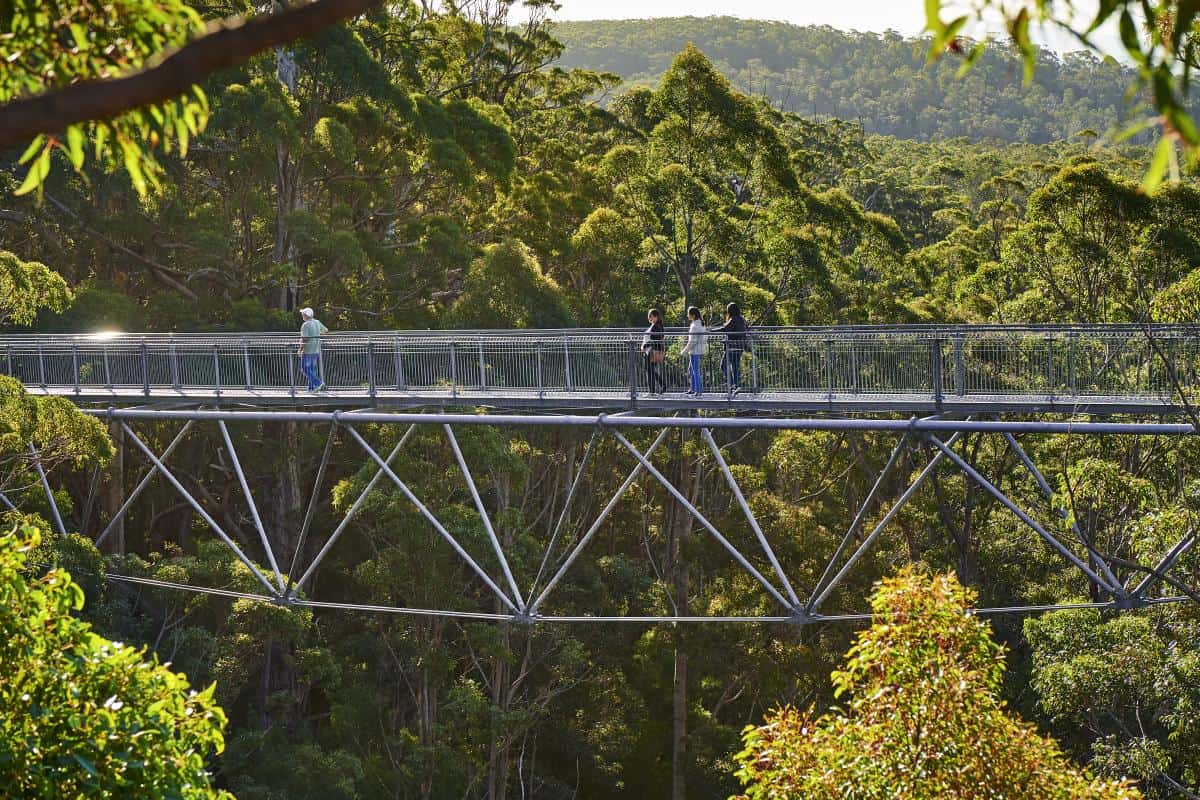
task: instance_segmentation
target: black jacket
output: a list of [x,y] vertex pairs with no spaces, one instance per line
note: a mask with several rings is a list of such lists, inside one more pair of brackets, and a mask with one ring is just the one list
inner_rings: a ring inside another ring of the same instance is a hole
[[656,321],[647,329],[646,333],[649,338],[649,348],[658,351],[664,350],[664,326],[661,319]]
[[748,337],[749,326],[741,315],[730,319],[723,325],[713,329],[713,332],[726,333],[726,348],[733,350],[745,350]]

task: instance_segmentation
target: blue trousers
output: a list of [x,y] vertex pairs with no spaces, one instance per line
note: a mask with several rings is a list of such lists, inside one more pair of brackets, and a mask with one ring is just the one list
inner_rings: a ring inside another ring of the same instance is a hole
[[703,388],[701,370],[701,355],[691,354],[689,361],[689,374],[692,391],[698,394],[702,392]]
[[307,388],[311,391],[317,389],[322,383],[319,372],[319,354],[315,353],[311,354],[303,354],[301,358],[301,370],[308,380],[308,384]]

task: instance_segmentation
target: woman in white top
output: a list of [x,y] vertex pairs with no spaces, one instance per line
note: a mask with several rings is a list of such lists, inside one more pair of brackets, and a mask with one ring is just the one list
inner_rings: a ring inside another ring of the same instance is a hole
[[701,360],[707,349],[707,339],[700,311],[696,306],[690,306],[687,311],[687,316],[689,320],[688,339],[682,353],[689,358],[688,369],[691,387],[687,394],[699,396],[703,390],[701,371]]

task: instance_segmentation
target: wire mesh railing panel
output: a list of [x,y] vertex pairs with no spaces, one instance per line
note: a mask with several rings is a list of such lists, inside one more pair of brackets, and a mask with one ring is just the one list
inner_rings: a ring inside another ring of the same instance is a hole
[[[850,328],[754,330],[743,342],[708,333],[699,372],[705,392],[729,391],[736,382],[747,392],[837,397],[856,396],[1094,398],[1143,398],[1161,403],[1172,397],[1175,383],[1200,384],[1200,338],[1178,330],[1149,334],[1128,326],[1057,326],[1053,328],[966,326],[945,329],[895,326],[886,329]],[[323,339],[318,366],[328,390],[353,396],[386,392],[543,396],[548,393],[645,394],[661,375],[668,392],[680,392],[690,387],[687,333],[672,329],[656,343],[664,358],[650,366],[641,333],[626,331],[545,331],[381,332],[333,335]],[[296,337],[276,334],[119,337],[108,340],[79,336],[13,336],[4,338],[0,370],[31,386],[83,393],[177,391],[187,394],[222,394],[243,390],[296,394],[307,389]]]

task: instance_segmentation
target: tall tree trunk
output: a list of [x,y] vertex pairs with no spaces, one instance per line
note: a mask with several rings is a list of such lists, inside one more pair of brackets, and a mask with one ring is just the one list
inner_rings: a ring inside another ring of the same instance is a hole
[[[686,794],[688,696],[688,655],[683,626],[676,625],[674,632],[674,667],[672,701],[672,800],[685,800]],[[676,613],[681,616],[689,615],[689,575],[687,561],[687,552],[691,534],[692,519],[686,508],[676,501],[668,503],[668,568],[672,583]],[[679,447],[671,477],[676,487],[683,487],[688,476],[690,463],[684,452],[688,433],[681,429]],[[699,471],[697,467],[691,489],[687,494],[689,501],[695,504],[699,490]]]

